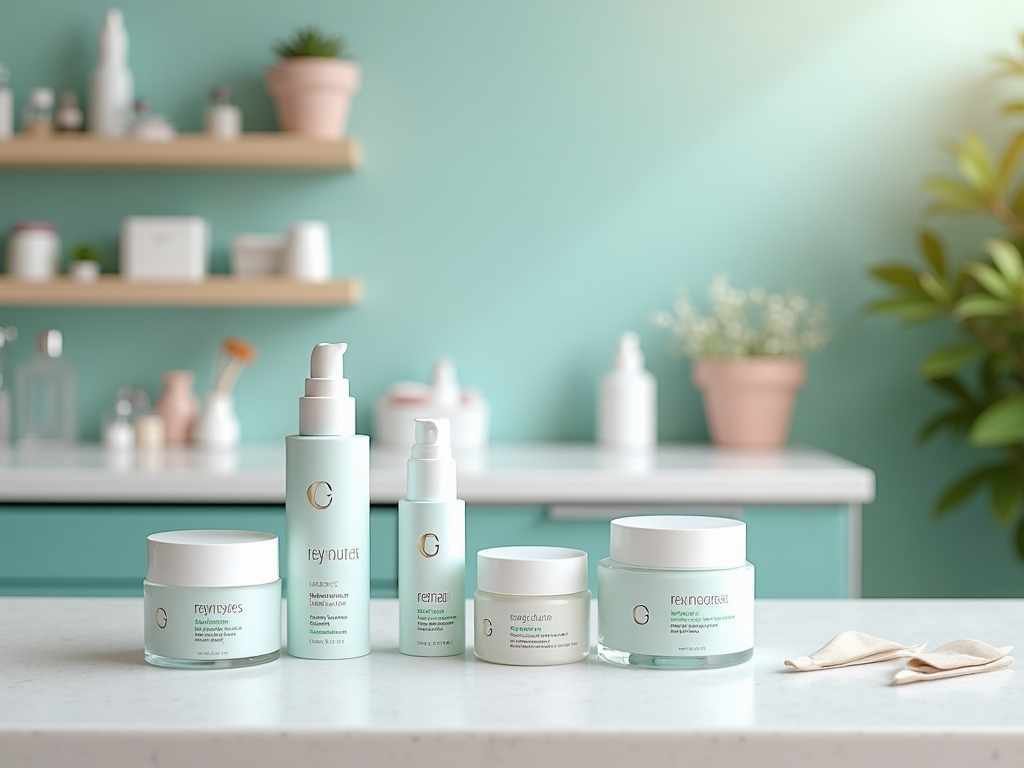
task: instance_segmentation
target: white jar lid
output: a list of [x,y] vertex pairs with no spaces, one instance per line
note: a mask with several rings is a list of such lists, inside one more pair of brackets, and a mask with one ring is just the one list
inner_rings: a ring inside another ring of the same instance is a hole
[[619,518],[611,521],[610,556],[612,560],[629,565],[665,568],[692,568],[715,569],[739,567],[746,563],[746,527],[744,522],[734,519],[703,516],[668,516],[656,515]]
[[480,590],[499,594],[518,595],[551,595],[574,594],[588,589],[588,557],[585,551],[569,548],[541,546],[511,546],[480,550],[477,555],[477,585]]
[[152,534],[148,538],[148,560],[147,581],[158,584],[188,587],[237,587],[271,583],[279,580],[279,560],[278,537],[270,533],[232,530],[184,530]]

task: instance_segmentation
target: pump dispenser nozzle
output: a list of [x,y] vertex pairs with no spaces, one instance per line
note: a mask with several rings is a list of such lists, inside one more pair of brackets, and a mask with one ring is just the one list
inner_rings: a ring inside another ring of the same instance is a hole
[[623,332],[620,337],[614,362],[614,369],[618,371],[639,371],[644,369],[644,355],[640,348],[638,335],[634,332]]
[[315,346],[311,354],[310,371],[310,377],[316,379],[343,379],[343,356],[347,349],[347,343],[320,343]]
[[347,349],[346,343],[322,343],[316,345],[311,353],[310,366],[310,377],[305,380],[305,395],[299,399],[299,435],[324,435],[351,436],[355,434],[355,401],[349,394],[349,382],[344,377],[343,355]]
[[415,420],[415,440],[407,466],[407,496],[408,500],[433,501],[451,501],[457,499],[456,482],[456,464],[452,456],[450,422],[448,418],[425,418]]
[[453,408],[458,407],[461,399],[461,388],[451,359],[443,358],[435,361],[432,374],[431,397],[431,404],[436,407]]

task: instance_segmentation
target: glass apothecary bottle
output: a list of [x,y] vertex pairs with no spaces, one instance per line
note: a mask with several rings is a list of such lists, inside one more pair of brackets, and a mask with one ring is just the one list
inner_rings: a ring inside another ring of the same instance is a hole
[[5,362],[5,348],[7,344],[17,338],[17,330],[12,326],[0,327],[0,447],[10,443],[13,435],[13,420],[11,390],[9,378]]
[[35,356],[21,365],[16,373],[16,397],[18,440],[21,445],[71,444],[77,440],[77,375],[75,366],[62,358],[63,339],[60,331],[52,329],[40,332],[37,337],[37,347]]

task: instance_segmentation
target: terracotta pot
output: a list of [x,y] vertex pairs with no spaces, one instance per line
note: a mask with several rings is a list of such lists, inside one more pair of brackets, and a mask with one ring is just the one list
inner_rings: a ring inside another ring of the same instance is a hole
[[751,449],[778,449],[784,446],[788,438],[796,395],[806,378],[806,361],[796,358],[752,357],[754,358],[710,359],[694,361],[692,373],[694,383],[701,391],[710,434],[713,442],[720,447]]
[[267,77],[267,89],[274,99],[279,124],[282,130],[313,138],[332,140],[344,138],[352,99],[359,89],[361,78],[361,67],[354,62],[338,59],[314,57],[299,57],[283,60],[269,70]]

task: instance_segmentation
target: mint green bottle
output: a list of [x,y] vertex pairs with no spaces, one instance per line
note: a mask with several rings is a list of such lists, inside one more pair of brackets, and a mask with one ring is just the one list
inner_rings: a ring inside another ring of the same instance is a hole
[[313,659],[345,659],[366,655],[370,650],[369,626],[370,594],[369,553],[369,437],[355,434],[355,401],[349,394],[349,383],[343,374],[344,343],[325,344],[316,345],[311,353],[310,377],[305,380],[305,395],[299,400],[299,434],[286,437],[286,505],[287,651],[294,656]]
[[456,464],[452,456],[450,423],[447,418],[415,419],[415,440],[408,463],[407,496],[398,503],[399,649],[401,653],[416,656],[444,656],[462,654],[465,650],[465,502],[456,497]]

